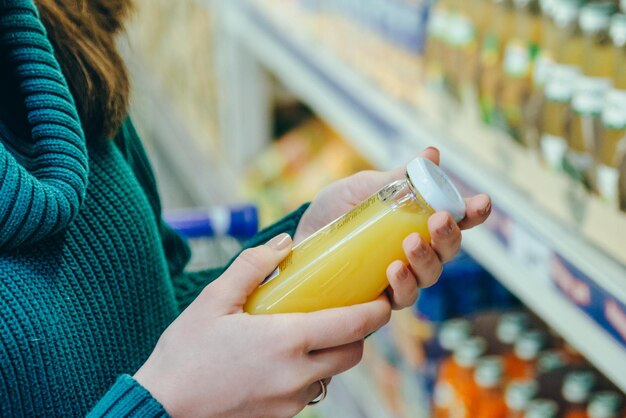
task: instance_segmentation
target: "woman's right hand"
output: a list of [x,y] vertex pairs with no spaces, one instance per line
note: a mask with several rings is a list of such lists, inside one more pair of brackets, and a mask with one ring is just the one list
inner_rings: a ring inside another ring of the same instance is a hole
[[292,242],[287,234],[282,234],[261,246],[244,251],[223,274],[220,278],[205,288],[200,295],[163,333],[150,357],[134,376],[165,408],[172,416],[199,417],[287,417],[295,415],[320,393],[319,379],[327,379],[356,365],[361,360],[364,338],[385,324],[389,319],[391,310],[388,300],[383,296],[370,303],[310,313],[263,315],[249,315],[243,312],[243,305],[251,293],[291,250]]

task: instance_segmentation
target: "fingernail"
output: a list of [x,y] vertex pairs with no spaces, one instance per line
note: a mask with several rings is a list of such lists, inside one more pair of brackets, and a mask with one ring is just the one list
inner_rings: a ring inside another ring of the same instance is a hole
[[487,215],[491,210],[491,201],[488,201],[486,205],[481,209],[479,211],[480,214],[483,215]]
[[444,237],[447,237],[451,235],[453,230],[453,226],[449,218],[445,220],[445,222],[439,229],[439,234]]
[[398,270],[397,272],[397,276],[400,281],[404,281],[408,279],[409,277],[408,271],[405,265],[401,265]]
[[265,244],[269,247],[275,250],[279,251],[284,249],[288,247],[291,242],[292,241],[290,236],[286,233],[283,233],[273,238]]

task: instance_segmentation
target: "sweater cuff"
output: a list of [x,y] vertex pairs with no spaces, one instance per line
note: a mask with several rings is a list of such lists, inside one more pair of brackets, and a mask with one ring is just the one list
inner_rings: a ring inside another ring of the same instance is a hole
[[87,416],[88,418],[107,417],[170,417],[165,409],[148,391],[129,375],[121,375],[114,384]]
[[286,216],[276,223],[269,226],[258,233],[249,241],[245,244],[245,248],[257,246],[263,244],[272,238],[282,233],[288,233],[293,238],[300,220],[304,213],[309,207],[310,203],[305,203],[299,208]]

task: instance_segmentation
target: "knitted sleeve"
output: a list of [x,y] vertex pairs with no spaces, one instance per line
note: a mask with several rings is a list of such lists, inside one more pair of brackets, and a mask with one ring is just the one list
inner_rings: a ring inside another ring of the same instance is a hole
[[88,166],[85,139],[72,97],[32,1],[22,0],[6,1],[0,0],[0,29],[1,61],[14,75],[24,101],[30,132],[29,140],[18,141],[0,123],[0,249],[13,248],[40,240],[61,230],[69,224],[78,213],[86,192]]
[[161,404],[148,391],[129,375],[121,375],[105,395],[100,400],[87,416],[89,418],[103,418],[130,417],[153,418],[168,417],[169,415]]

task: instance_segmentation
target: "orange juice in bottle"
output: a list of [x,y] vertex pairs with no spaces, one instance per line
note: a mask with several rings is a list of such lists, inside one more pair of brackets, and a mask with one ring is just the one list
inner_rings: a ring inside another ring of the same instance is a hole
[[406,179],[391,183],[347,213],[314,234],[295,247],[270,277],[254,291],[244,306],[245,311],[252,314],[307,312],[336,307],[346,306],[372,301],[382,293],[388,285],[385,269],[395,260],[406,260],[402,246],[402,240],[415,231],[425,240],[430,241],[427,223],[429,217],[436,211],[447,211],[459,222],[464,216],[465,208],[463,198],[444,172],[428,159],[416,158],[407,165]]
[[587,407],[586,414],[586,418],[618,418],[623,406],[622,405],[622,400],[619,394],[613,391],[602,391],[593,394]]
[[614,88],[607,94],[602,115],[603,129],[603,136],[598,148],[596,175],[596,189],[601,197],[612,206],[617,206],[618,198],[618,192],[619,164],[621,159],[626,151],[626,14],[615,14],[612,19],[610,32],[614,47],[613,78]]
[[546,341],[546,333],[536,330],[531,330],[523,333],[515,342],[513,353],[509,354],[505,359],[505,368],[508,379],[533,379],[536,373],[536,364],[539,353],[545,345]]
[[498,356],[487,356],[480,359],[477,364],[474,376],[477,389],[476,392],[475,404],[472,416],[476,418],[505,418],[507,411],[502,383],[503,381],[503,364],[502,359]]
[[493,3],[493,22],[486,31],[481,43],[480,58],[479,93],[483,120],[488,124],[494,123],[496,114],[496,102],[502,82],[503,75],[502,68],[505,47],[513,34],[513,25],[515,13],[512,0],[491,0]]
[[596,3],[589,3],[581,9],[579,21],[583,34],[583,51],[584,55],[583,70],[583,76],[579,77],[576,83],[571,106],[573,112],[568,141],[568,150],[565,156],[565,169],[573,178],[583,183],[586,187],[590,187],[594,184],[593,157],[598,146],[601,141],[601,116],[604,105],[605,96],[611,87],[613,52],[612,43],[609,36],[610,17],[614,10],[613,3],[606,1]]
[[513,380],[508,385],[505,392],[505,401],[507,409],[506,418],[523,418],[526,409],[531,400],[537,392],[538,388],[537,382],[533,380]]
[[443,323],[438,336],[439,344],[448,354],[440,363],[433,395],[434,415],[439,418],[443,418],[449,416],[451,406],[453,399],[453,390],[450,382],[453,377],[458,366],[457,365],[452,354],[461,344],[469,338],[470,334],[471,326],[469,321],[465,319],[452,319]]
[[509,40],[505,50],[502,70],[504,75],[503,81],[497,105],[501,120],[502,126],[517,142],[523,142],[522,125],[524,120],[523,111],[530,96],[532,84],[532,73],[539,48],[541,36],[541,22],[539,4],[538,0],[514,0],[516,12],[514,36]]
[[558,405],[555,401],[547,399],[533,399],[528,405],[526,410],[524,414],[524,418],[557,418],[559,411]]
[[556,51],[556,62],[549,66],[546,76],[543,105],[541,110],[540,135],[540,148],[543,161],[552,170],[561,171],[563,166],[563,160],[567,147],[570,125],[570,104],[574,91],[574,86],[580,74],[582,62],[582,35],[578,23],[578,16],[582,1],[578,0],[557,0],[554,6],[554,23],[556,27],[556,44],[560,46]]
[[464,417],[473,416],[475,399],[476,399],[476,385],[474,379],[474,372],[478,359],[486,350],[486,344],[484,339],[480,337],[473,337],[463,342],[455,351],[453,357],[455,366],[453,372],[448,379],[448,383],[452,390],[452,401],[446,416],[455,417]]
[[564,376],[562,390],[562,395],[566,403],[563,412],[563,418],[586,418],[586,406],[588,401],[596,379],[594,374],[590,371],[573,371]]

